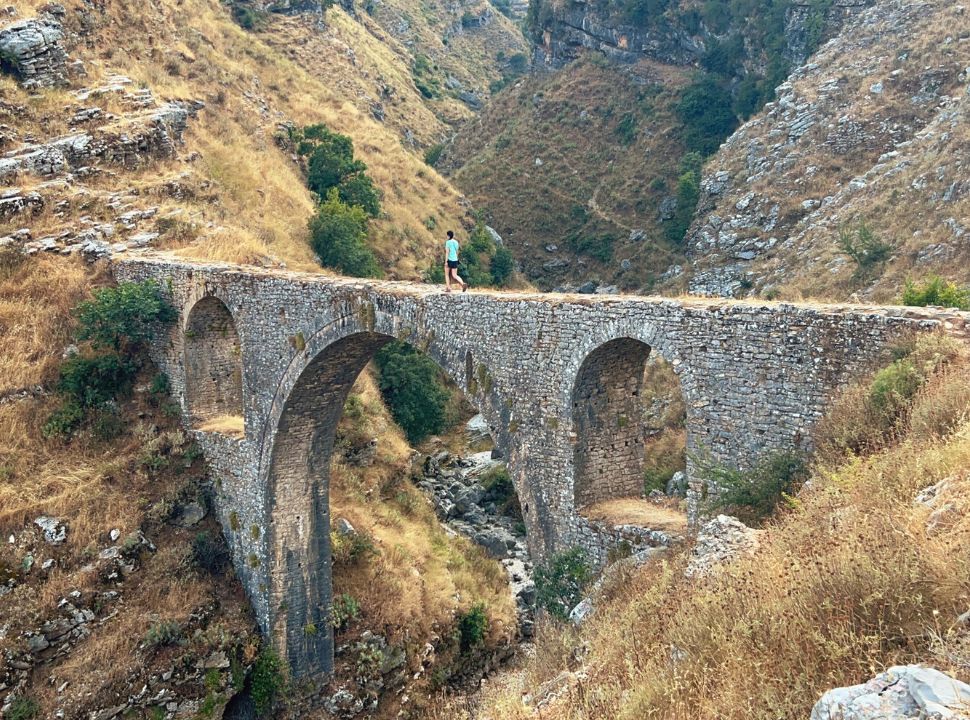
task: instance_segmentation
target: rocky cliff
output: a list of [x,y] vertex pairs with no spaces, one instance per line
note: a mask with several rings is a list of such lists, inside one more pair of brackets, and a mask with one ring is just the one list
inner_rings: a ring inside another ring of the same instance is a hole
[[[777,89],[777,100],[728,139],[706,167],[697,215],[688,238],[692,267],[692,292],[726,295],[756,293],[774,295],[858,296],[883,300],[892,297],[905,277],[938,272],[966,282],[970,277],[967,237],[970,205],[966,166],[970,153],[968,126],[970,71],[970,20],[963,5],[933,2],[882,2],[862,14]],[[887,247],[885,259],[857,265],[839,245],[840,231],[855,235],[861,222]]]

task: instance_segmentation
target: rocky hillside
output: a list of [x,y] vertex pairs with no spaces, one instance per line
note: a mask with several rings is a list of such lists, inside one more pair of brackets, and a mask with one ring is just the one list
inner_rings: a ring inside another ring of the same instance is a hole
[[307,244],[307,225],[315,204],[285,141],[286,129],[321,122],[349,136],[383,197],[381,217],[371,223],[369,242],[388,276],[419,278],[438,249],[437,224],[471,228],[470,205],[421,160],[425,150],[446,135],[448,124],[468,116],[523,47],[523,39],[506,18],[482,5],[479,22],[461,24],[459,10],[442,10],[438,21],[451,27],[445,40],[435,35],[436,46],[423,49],[419,41],[430,41],[432,31],[398,40],[363,9],[300,7],[289,14],[250,9],[246,15],[215,2],[163,3],[141,8],[109,3],[92,6],[80,1],[66,5],[10,5],[0,23],[3,101],[0,105],[0,177],[4,228],[17,243],[35,242],[47,249],[75,247],[94,240],[98,254],[121,251],[123,244],[152,245],[218,259],[319,268]]
[[[967,240],[970,190],[966,178],[970,152],[967,119],[970,108],[970,19],[964,6],[943,2],[881,2],[851,23],[839,38],[828,43],[778,89],[778,100],[731,136],[706,167],[696,219],[688,239],[692,265],[691,291],[727,295],[808,296],[889,300],[906,278],[938,273],[963,282],[970,280],[970,258]],[[865,223],[886,250],[869,262],[854,262],[839,244],[841,229],[857,240],[859,223]]]

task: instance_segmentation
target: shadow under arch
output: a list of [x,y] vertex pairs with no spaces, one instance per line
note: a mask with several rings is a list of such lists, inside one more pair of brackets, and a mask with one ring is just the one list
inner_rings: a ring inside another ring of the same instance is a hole
[[436,346],[433,336],[402,332],[390,314],[381,313],[362,324],[358,313],[352,313],[319,330],[306,342],[305,351],[293,359],[278,389],[272,415],[263,431],[260,477],[265,478],[266,498],[266,554],[268,565],[263,574],[268,596],[266,630],[296,679],[326,676],[333,670],[333,637],[329,616],[332,599],[332,569],[330,538],[329,480],[337,426],[352,387],[365,366],[383,346],[403,336],[432,359],[465,391],[466,397],[483,414],[494,436],[502,426],[501,402],[495,392],[488,395],[470,393],[465,372],[468,349],[449,346],[449,351]]
[[205,295],[192,305],[187,314],[184,326],[184,350],[186,407],[193,424],[198,425],[217,418],[232,417],[242,419],[243,413],[242,366],[240,337],[232,314],[226,304],[214,295]]

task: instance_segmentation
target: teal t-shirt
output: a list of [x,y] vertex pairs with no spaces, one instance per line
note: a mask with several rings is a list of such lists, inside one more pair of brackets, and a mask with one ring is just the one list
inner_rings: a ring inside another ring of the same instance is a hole
[[445,248],[447,253],[447,259],[450,261],[458,261],[458,254],[459,244],[457,240],[453,239],[448,239],[445,244]]

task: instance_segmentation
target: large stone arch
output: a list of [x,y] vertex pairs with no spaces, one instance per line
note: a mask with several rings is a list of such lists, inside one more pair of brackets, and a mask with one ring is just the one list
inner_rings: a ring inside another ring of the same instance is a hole
[[573,444],[570,485],[574,511],[602,500],[641,494],[643,485],[643,429],[640,421],[642,381],[647,360],[654,352],[669,363],[677,374],[687,407],[687,447],[692,449],[692,425],[695,421],[690,401],[695,395],[693,378],[680,357],[676,344],[660,333],[651,325],[642,323],[616,322],[590,334],[574,349],[568,366],[572,382],[564,383],[562,400],[571,417],[570,437]]
[[312,678],[330,673],[333,665],[333,639],[329,619],[332,591],[329,527],[329,473],[337,425],[350,390],[365,365],[381,347],[395,339],[405,340],[428,354],[459,385],[484,416],[495,436],[503,434],[503,404],[493,387],[487,397],[469,391],[469,380],[465,372],[469,348],[447,347],[435,341],[435,333],[421,325],[406,325],[400,315],[366,305],[333,321],[299,343],[304,346],[287,368],[276,394],[270,418],[263,431],[260,476],[266,480],[266,567],[263,575],[268,596],[266,630],[289,665],[294,678]]
[[185,390],[186,410],[193,423],[197,424],[223,416],[243,417],[243,384],[241,343],[235,320],[227,305],[215,295],[209,294],[201,297],[188,309],[183,326],[183,346],[185,369]]

